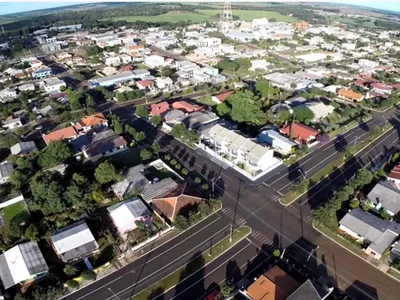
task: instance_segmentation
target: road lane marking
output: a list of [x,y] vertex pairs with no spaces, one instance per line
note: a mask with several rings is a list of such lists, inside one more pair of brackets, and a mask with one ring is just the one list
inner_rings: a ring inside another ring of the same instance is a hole
[[[221,267],[240,253],[246,249],[250,246],[251,246],[251,243],[247,243],[246,246],[241,249],[234,254],[229,258],[223,262],[215,268],[209,272],[207,273],[206,277],[213,273],[214,272]],[[185,292],[201,281],[205,280],[204,279],[204,277],[202,278],[191,285],[178,294],[174,296],[171,300],[177,298],[177,297]],[[182,282],[186,280],[198,272],[197,270],[196,272],[192,274],[188,277],[183,280]],[[176,287],[176,285],[166,290],[164,293]],[[160,295],[153,299],[156,299],[163,296],[164,295]],[[228,251],[233,248],[231,246]],[[250,259],[252,259],[256,256],[254,256]],[[203,269],[205,267],[204,265]]]
[[[339,177],[339,176],[343,175],[343,172],[345,172],[355,164],[359,162],[362,158],[370,154],[370,152],[375,151],[376,148],[374,146],[373,148],[359,158],[355,162],[350,165],[345,169],[341,171],[341,173],[336,176],[332,179],[330,180],[332,181]],[[308,203],[310,199],[311,199],[323,189],[326,187],[324,186],[318,190],[310,197],[306,197],[308,198],[304,201],[300,203],[300,207],[301,206],[306,203]],[[362,167],[365,168],[371,164],[375,159],[382,155],[382,153],[377,154],[379,155],[374,156],[374,158],[369,162],[365,165]],[[397,132],[398,131],[395,131],[393,132],[382,140],[379,144],[381,143]],[[394,143],[398,142],[398,139],[397,139],[391,143],[391,147]],[[314,210],[320,206],[321,204],[314,208]],[[319,182],[315,184],[317,185],[320,183]]]
[[[197,231],[180,242],[174,245],[158,255],[148,260],[145,264],[141,264],[141,265],[114,279],[113,280],[106,283],[106,285],[108,285],[115,282],[128,275],[132,274],[132,272],[143,267],[147,264],[175,248],[190,238],[191,238],[196,234],[202,231],[206,228],[210,226],[217,221],[221,219],[220,215],[218,218],[212,222],[203,227],[198,231]],[[104,286],[95,289],[85,294],[85,296],[89,295],[99,290],[104,288]],[[225,226],[219,231],[212,236],[212,237],[218,234],[227,228],[229,226]],[[117,270],[118,271],[123,269],[127,267],[137,260],[134,261]],[[69,296],[74,293],[69,293],[71,294],[66,295],[62,298]],[[106,276],[100,279],[100,280],[105,279],[108,277]],[[84,296],[82,297],[77,298],[77,300],[80,299],[84,298]],[[197,246],[201,246],[204,242],[202,242],[202,243]],[[170,242],[174,240],[173,239],[169,241],[166,242]],[[152,252],[150,252],[146,254],[150,254]],[[75,291],[76,292],[80,290]]]

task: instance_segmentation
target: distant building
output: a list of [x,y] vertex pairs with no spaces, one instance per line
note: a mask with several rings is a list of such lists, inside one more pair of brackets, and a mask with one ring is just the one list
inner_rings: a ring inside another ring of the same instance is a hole
[[114,75],[103,77],[90,81],[91,85],[94,86],[110,86],[127,82],[133,81],[136,77],[135,73],[131,71],[125,71],[127,72],[122,72]]
[[14,145],[10,148],[12,155],[25,155],[29,154],[34,151],[38,149],[33,141],[27,141],[25,142],[20,142]]
[[9,181],[10,175],[14,169],[13,166],[13,164],[8,162],[4,162],[0,164],[0,185],[5,183]]
[[32,72],[32,77],[35,79],[40,79],[48,77],[52,75],[53,73],[52,69],[50,68],[42,68],[37,70],[36,70]]

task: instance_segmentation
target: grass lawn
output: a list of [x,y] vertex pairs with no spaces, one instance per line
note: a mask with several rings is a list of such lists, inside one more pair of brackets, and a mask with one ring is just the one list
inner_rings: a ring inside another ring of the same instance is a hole
[[[165,14],[158,15],[152,16],[130,16],[118,17],[112,18],[113,21],[117,21],[122,20],[129,22],[141,21],[156,22],[168,22],[173,23],[180,22],[184,22],[188,21],[200,23],[211,19],[210,15],[205,15],[199,14],[192,12],[184,12],[172,11]],[[219,11],[214,11],[216,15]]]
[[141,151],[140,147],[136,146],[135,147],[120,153],[114,155],[110,157],[111,161],[115,163],[116,167],[124,167],[124,166],[128,168],[133,167],[143,162],[140,156],[140,151]]
[[[111,20],[116,21],[123,20],[129,22],[141,21],[156,22],[169,22],[171,23],[187,21],[198,23],[210,20],[216,21],[218,19],[217,15],[222,11],[218,10],[213,10],[197,10],[198,13],[192,12],[186,12],[172,11],[165,14],[158,15],[154,16],[131,16],[117,17],[110,19],[104,19],[107,20]],[[297,20],[297,18],[280,14],[276,12],[253,10],[239,10],[233,9],[233,15],[239,16],[240,20],[250,21],[257,18],[261,18],[265,17],[269,19],[274,18],[279,22],[284,22],[295,23]]]
[[[238,16],[240,20],[249,21],[254,19],[266,17],[268,19],[274,18],[279,22],[284,22],[295,23],[297,20],[297,18],[284,15],[280,14],[280,13],[268,11],[252,10],[241,10],[233,9],[233,15],[234,15]],[[211,17],[216,18],[215,16],[221,12],[218,10],[197,10],[198,12]]]
[[212,261],[230,248],[237,243],[242,240],[251,233],[251,229],[247,226],[243,226],[233,232],[232,239],[232,244],[229,240],[229,236],[223,239],[212,247],[211,250],[207,250],[207,252],[202,254],[193,260],[186,266],[177,270],[164,278],[152,286],[144,290],[132,298],[134,300],[144,300],[151,299],[159,290],[165,291],[176,286],[179,282],[184,280],[188,277],[196,272]]
[[30,215],[26,205],[25,201],[20,201],[16,203],[11,205],[4,208],[4,214],[6,223],[10,223],[12,221],[16,221],[14,222],[20,223],[28,219]]
[[213,106],[217,105],[217,103],[211,100],[211,96],[205,96],[201,97],[198,97],[194,99],[194,101],[200,104],[208,105],[209,106]]
[[336,21],[345,24],[346,24],[359,27],[364,27],[371,28],[373,29],[378,28],[374,23],[374,19],[363,19],[362,21],[357,19],[348,17],[343,17],[335,16],[330,18],[334,21]]

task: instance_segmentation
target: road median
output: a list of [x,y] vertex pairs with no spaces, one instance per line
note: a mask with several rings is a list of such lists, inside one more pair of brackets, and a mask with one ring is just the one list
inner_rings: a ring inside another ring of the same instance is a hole
[[371,134],[370,137],[363,141],[357,145],[348,147],[339,154],[341,155],[331,163],[327,165],[315,174],[314,175],[298,184],[294,184],[290,190],[280,199],[280,203],[284,206],[288,206],[290,205],[308,192],[308,190],[312,188],[317,185],[320,181],[324,179],[332,173],[343,166],[351,157],[358,154],[369,146],[388,132],[388,131],[394,127],[390,125],[376,131],[376,132]]
[[157,293],[157,291],[161,291],[165,292],[175,287],[180,282],[187,279],[195,273],[207,265],[241,241],[247,237],[251,232],[251,228],[247,226],[243,226],[233,231],[232,236],[232,241],[230,241],[230,235],[224,238],[209,249],[198,256],[191,261],[185,266],[171,273],[158,282],[147,288],[131,298],[133,300],[145,300],[149,299]]

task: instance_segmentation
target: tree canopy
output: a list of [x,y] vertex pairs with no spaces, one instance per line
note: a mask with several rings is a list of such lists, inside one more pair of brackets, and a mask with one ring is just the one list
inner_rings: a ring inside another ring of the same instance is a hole
[[309,124],[314,117],[314,113],[307,107],[302,106],[298,106],[293,109],[293,111],[295,119],[303,123],[308,124]]
[[70,147],[66,142],[62,141],[52,141],[46,148],[39,156],[38,161],[39,165],[44,168],[49,168],[55,166],[64,162],[73,155],[73,152]]
[[116,169],[112,163],[108,161],[106,161],[99,164],[95,171],[95,177],[97,181],[101,184],[103,184],[118,180],[120,176],[119,175]]

